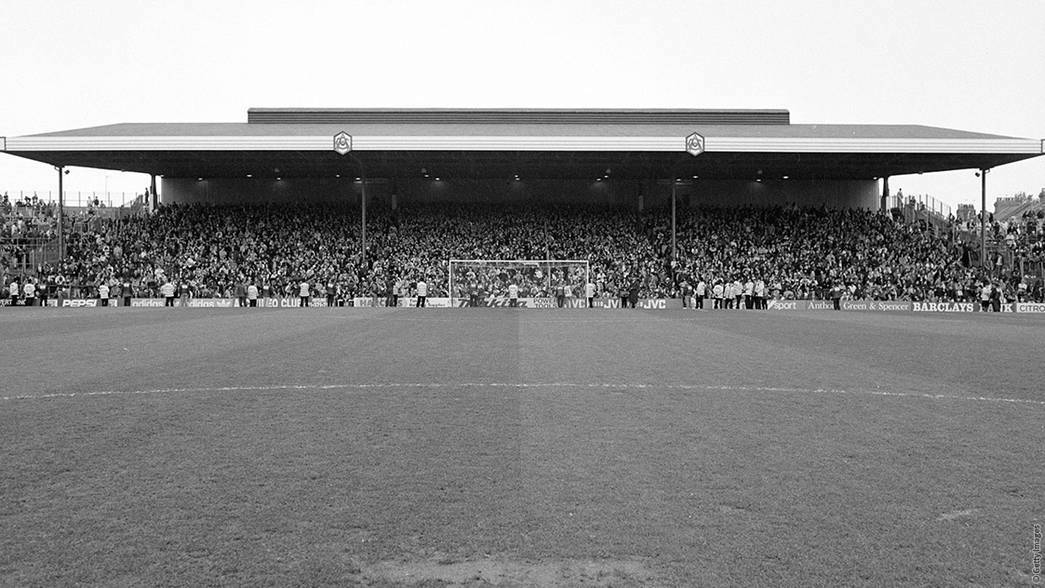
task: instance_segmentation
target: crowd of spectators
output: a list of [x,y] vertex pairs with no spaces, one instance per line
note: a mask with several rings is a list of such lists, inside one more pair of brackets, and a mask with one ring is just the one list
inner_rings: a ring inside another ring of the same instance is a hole
[[[985,271],[977,264],[971,263],[971,245],[942,233],[926,222],[905,223],[893,216],[861,210],[839,210],[789,207],[768,209],[748,208],[693,210],[681,216],[677,233],[679,270],[709,284],[764,281],[770,297],[802,299],[826,299],[832,296],[831,289],[841,287],[845,297],[879,300],[970,301],[990,282],[1014,301],[1023,282],[1028,299],[1036,286],[1040,298],[1041,281],[1028,285],[1021,275]],[[654,232],[661,254],[667,250],[671,225],[661,219]]]
[[57,209],[55,204],[44,201],[35,195],[13,200],[6,192],[0,198],[0,272],[7,273],[18,266],[20,261],[24,260],[27,250],[36,244],[53,239],[57,234]]
[[[738,298],[756,289],[759,298],[820,299],[843,297],[889,300],[975,301],[988,285],[1007,300],[1043,300],[1042,282],[1013,272],[989,271],[970,261],[971,244],[925,223],[908,224],[890,215],[867,211],[787,207],[765,208],[680,209],[677,216],[676,263],[672,263],[670,215],[661,210],[636,211],[603,207],[427,204],[372,211],[367,226],[367,255],[361,255],[358,211],[327,206],[165,206],[153,214],[98,222],[67,237],[67,257],[60,265],[37,268],[44,290],[74,288],[79,296],[97,296],[102,289],[155,298],[166,283],[200,297],[237,297],[252,284],[262,296],[298,297],[304,281],[313,296],[347,299],[357,296],[410,296],[419,281],[425,281],[429,297],[453,295],[462,299],[475,294],[504,296],[512,283],[522,296],[585,296],[586,282],[593,282],[597,296],[617,297],[637,289],[640,297],[712,296],[718,286]],[[1012,246],[1040,252],[1042,239],[1028,239],[1042,232],[1042,218],[1036,217],[997,228],[1018,236]],[[451,277],[449,259],[587,260],[590,273],[585,277],[583,265],[531,266],[503,264],[455,264]]]

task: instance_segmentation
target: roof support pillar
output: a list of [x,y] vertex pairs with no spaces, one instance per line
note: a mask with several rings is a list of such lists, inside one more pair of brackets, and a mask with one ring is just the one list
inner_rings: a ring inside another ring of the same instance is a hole
[[880,207],[880,212],[888,212],[889,208],[889,178],[888,176],[883,176],[883,186]]
[[158,207],[157,182],[156,178],[157,178],[156,174],[151,174],[150,193],[150,197],[149,206],[150,212],[156,211]]
[[361,160],[352,153],[347,153],[359,167],[360,171],[361,213],[360,223],[361,245],[361,261],[363,266],[367,268],[366,219],[367,195],[367,179],[365,166]]
[[671,215],[671,264],[673,271],[677,263],[676,238],[676,206],[678,179],[673,179],[672,184]]
[[65,256],[65,234],[64,211],[64,187],[63,182],[65,173],[64,166],[54,166],[58,173],[58,242],[59,260],[64,262]]
[[981,179],[981,234],[980,255],[981,267],[986,267],[986,225],[988,217],[986,210],[986,177],[989,169],[981,168],[979,175]]

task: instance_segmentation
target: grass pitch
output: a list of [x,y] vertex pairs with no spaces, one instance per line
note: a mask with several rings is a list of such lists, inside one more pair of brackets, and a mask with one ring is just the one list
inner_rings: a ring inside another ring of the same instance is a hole
[[727,312],[483,309],[176,309],[2,309],[0,326],[0,585],[570,585],[1010,585],[1032,583],[1032,528],[1043,521],[1045,416],[1045,318],[1012,315],[782,314]]

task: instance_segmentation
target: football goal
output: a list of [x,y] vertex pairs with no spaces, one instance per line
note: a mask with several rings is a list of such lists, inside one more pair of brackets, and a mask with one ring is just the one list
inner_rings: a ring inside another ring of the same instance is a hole
[[584,297],[585,284],[589,281],[590,263],[586,260],[480,260],[450,259],[449,264],[448,287],[451,306],[456,306],[455,301],[468,300],[474,295],[483,300],[508,300],[509,288],[514,284],[520,299],[535,298],[554,298],[561,288],[567,297]]

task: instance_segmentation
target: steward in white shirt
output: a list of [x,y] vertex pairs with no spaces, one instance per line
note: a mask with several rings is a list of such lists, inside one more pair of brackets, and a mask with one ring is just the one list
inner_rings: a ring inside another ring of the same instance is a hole
[[695,290],[695,308],[703,310],[704,308],[704,300],[706,296],[707,291],[707,287],[706,282],[702,279],[700,279],[697,284]]
[[416,284],[416,300],[415,307],[419,308],[423,308],[426,306],[427,292],[427,286],[426,282],[421,279]]
[[509,307],[516,307],[518,304],[518,287],[514,282],[508,286]]
[[33,306],[35,302],[35,293],[36,289],[34,284],[31,279],[27,279],[23,289],[25,300],[25,306]]

